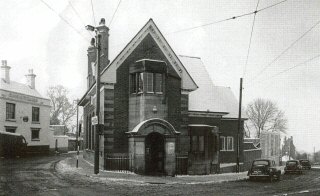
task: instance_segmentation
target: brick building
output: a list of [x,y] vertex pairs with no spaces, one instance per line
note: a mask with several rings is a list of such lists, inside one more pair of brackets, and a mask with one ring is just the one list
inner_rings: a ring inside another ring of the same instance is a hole
[[[111,157],[130,157],[130,170],[144,174],[153,174],[174,175],[182,164],[181,160],[186,160],[186,170],[188,174],[205,174],[214,173],[219,170],[219,164],[224,162],[229,163],[236,162],[237,146],[237,127],[238,103],[230,88],[214,86],[200,58],[185,56],[177,56],[171,48],[153,21],[149,20],[146,24],[109,65],[108,56],[108,28],[101,22],[99,28],[102,33],[102,41],[101,76],[100,121],[104,126],[103,134],[99,137],[100,147],[100,166],[108,170],[107,160]],[[95,85],[94,66],[92,66],[96,60],[95,48],[91,45],[88,49],[88,64],[87,91],[78,104],[84,107],[84,135],[85,143],[84,158],[93,162],[94,138],[95,129],[91,122],[91,118],[96,115],[94,111],[95,103]],[[242,161],[242,145],[240,145],[240,161]],[[241,132],[240,136],[242,144],[242,133]]]
[[39,94],[35,87],[35,78],[36,76],[31,68],[26,76],[27,82],[26,84],[18,83],[10,80],[10,68],[7,64],[7,60],[3,60],[1,68],[0,91],[0,131],[3,131],[20,134],[24,136],[28,145],[28,151],[37,153],[49,151],[49,141],[48,137],[50,117],[50,100],[45,98]]

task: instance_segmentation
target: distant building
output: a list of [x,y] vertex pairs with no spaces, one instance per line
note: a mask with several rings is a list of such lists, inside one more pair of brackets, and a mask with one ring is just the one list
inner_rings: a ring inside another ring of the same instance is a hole
[[[111,160],[118,160],[121,156],[125,160],[130,159],[129,169],[135,172],[145,174],[151,174],[173,175],[185,172],[189,174],[206,174],[219,172],[220,163],[235,163],[237,159],[238,107],[238,102],[230,88],[215,86],[212,82],[200,58],[187,56],[180,56],[176,55],[153,21],[149,20],[146,24],[109,65],[108,56],[108,29],[102,21],[98,28],[102,31],[101,46],[102,50],[101,61],[101,98],[100,123],[103,124],[103,133],[99,138],[100,145],[99,154],[101,167],[107,169],[114,169],[117,163]],[[95,76],[96,49],[91,45],[88,49],[88,62],[87,91],[79,103],[84,109],[84,133],[85,143],[84,158],[93,162],[96,129],[92,124],[92,117],[96,117],[95,110],[96,91]],[[240,161],[243,161],[242,145],[244,133],[240,132]],[[241,124],[242,128],[244,119],[243,117]]]
[[10,80],[10,68],[7,64],[7,60],[3,60],[1,68],[0,91],[0,130],[8,132],[22,134],[25,138],[28,145],[28,151],[37,153],[42,152],[48,152],[49,148],[49,141],[48,137],[50,117],[50,100],[41,96],[35,87],[35,78],[36,76],[31,68],[26,76],[27,82],[26,84],[18,83]]

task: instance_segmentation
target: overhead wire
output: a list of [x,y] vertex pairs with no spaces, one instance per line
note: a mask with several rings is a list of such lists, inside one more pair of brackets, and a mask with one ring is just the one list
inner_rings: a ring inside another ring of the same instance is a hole
[[115,15],[118,10],[119,6],[121,2],[121,0],[119,0],[118,4],[115,10],[109,23],[109,27],[110,27]]
[[258,14],[257,13],[265,10],[276,6],[285,2],[289,0],[284,0],[275,4],[259,9],[254,11],[239,15],[234,16],[219,20],[204,24],[196,26],[183,29],[169,33],[168,34],[168,35],[183,32],[188,31],[199,28],[216,24],[227,21],[237,19],[242,17],[247,16],[254,14]]
[[[83,25],[84,26],[86,26],[85,22],[83,21],[80,15],[75,8],[71,2],[70,0],[69,3],[69,4],[72,9]],[[93,36],[91,32],[92,31],[86,31],[90,34],[91,38]]]
[[96,26],[95,14],[94,11],[93,4],[93,0],[91,0],[91,2],[92,14],[94,25]]
[[271,79],[272,79],[278,76],[294,69],[301,66],[305,65],[305,64],[314,60],[320,57],[320,54],[317,55],[302,62],[298,64],[287,69],[281,71],[269,77],[267,78],[269,79],[264,80],[254,83],[253,84],[248,86],[249,87],[256,86],[254,85],[259,84]]
[[318,21],[310,28],[300,36],[293,42],[284,50],[269,63],[265,66],[262,69],[252,80],[249,81],[252,82],[256,79],[268,68],[274,63],[283,55],[298,42],[310,32],[318,25],[320,24],[320,20]]
[[247,52],[246,61],[244,66],[243,73],[242,77],[244,78],[245,77],[246,69],[248,62],[250,51],[252,39],[253,32],[255,23],[256,16],[257,10],[260,0],[258,0],[257,3],[253,19],[251,31],[250,35],[249,44]]
[[59,16],[61,20],[62,20],[77,33],[84,39],[87,41],[91,41],[89,40],[80,33],[80,31],[79,31],[70,23],[60,14],[55,10],[47,3],[43,0],[39,0],[45,5],[52,11]]

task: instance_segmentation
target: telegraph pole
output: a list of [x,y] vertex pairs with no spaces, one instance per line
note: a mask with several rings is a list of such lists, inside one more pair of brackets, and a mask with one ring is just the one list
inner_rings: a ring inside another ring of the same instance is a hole
[[75,100],[77,101],[77,114],[76,119],[77,117],[77,121],[76,126],[77,124],[76,133],[76,141],[77,157],[76,164],[76,168],[78,168],[78,164],[79,150],[79,125],[78,121],[79,122],[78,118],[79,112],[79,107],[78,103],[79,105],[79,100]]
[[240,169],[240,163],[239,165],[240,159],[240,141],[241,125],[241,119],[242,103],[242,91],[243,87],[242,86],[243,82],[243,78],[240,78],[240,84],[239,101],[239,106],[238,121],[238,125],[237,142],[237,157],[236,164],[237,164],[236,168],[236,172],[239,173]]

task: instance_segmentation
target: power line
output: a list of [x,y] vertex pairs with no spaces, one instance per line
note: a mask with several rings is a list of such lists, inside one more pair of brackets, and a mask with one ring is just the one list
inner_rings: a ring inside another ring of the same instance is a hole
[[[72,4],[70,0],[69,3],[69,4],[72,9],[82,23],[84,27],[85,25],[86,27],[86,24],[82,19],[80,15]],[[89,33],[92,38],[92,34],[91,31],[85,31]]]
[[268,79],[260,81],[249,86],[250,87],[255,86],[253,85],[259,84],[263,82],[274,78],[282,74],[292,70],[300,66],[302,66],[307,63],[316,59],[320,57],[320,54],[319,54],[315,56],[306,60],[307,61],[304,61],[296,65],[284,70],[279,72],[275,74],[270,77],[268,77]]
[[246,16],[254,14],[258,14],[257,13],[268,9],[274,7],[287,1],[289,0],[284,0],[275,4],[262,8],[261,9],[250,12],[243,14],[231,17],[225,19],[219,20],[204,24],[188,28],[183,29],[169,33],[168,34],[168,35],[176,33],[185,32],[183,31],[188,31],[199,28],[211,25],[217,24],[223,22],[240,18]]
[[91,0],[91,5],[92,11],[93,21],[96,27],[95,15],[93,5],[93,1]]
[[118,9],[121,2],[121,0],[119,0],[118,4],[115,10],[109,23],[109,27],[110,27],[116,13]]
[[246,60],[243,72],[243,78],[244,78],[246,71],[246,69],[248,62],[250,51],[251,46],[252,38],[254,27],[255,21],[257,10],[260,0],[258,0],[255,11],[253,20],[252,25],[250,36],[249,44],[247,52]]
[[63,18],[61,14],[60,14],[55,10],[48,4],[43,0],[39,0],[44,4],[52,11],[56,14],[68,25],[76,32],[84,39],[87,41],[90,41],[85,37],[73,26],[64,18]]
[[274,63],[284,54],[298,42],[304,37],[318,25],[320,24],[320,20],[316,23],[310,28],[305,32],[297,39],[293,42],[284,50],[275,58],[268,64],[264,67],[263,68],[251,81],[251,82],[255,80],[259,76],[269,67]]

